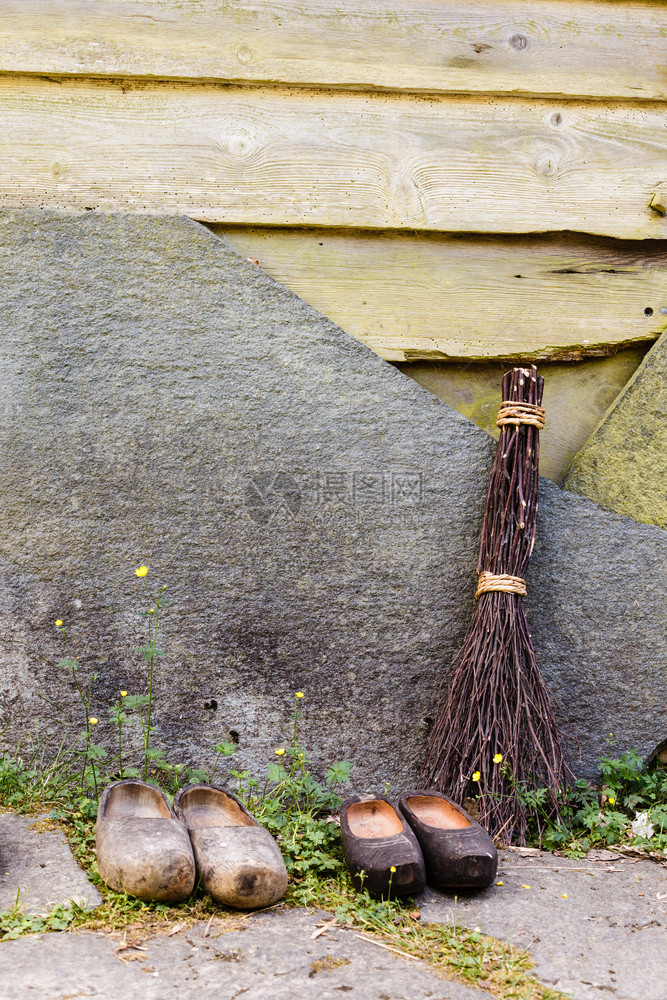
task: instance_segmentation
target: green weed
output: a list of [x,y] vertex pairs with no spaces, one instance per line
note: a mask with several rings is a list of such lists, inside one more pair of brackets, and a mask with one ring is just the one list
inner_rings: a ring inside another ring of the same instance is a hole
[[11,909],[0,913],[0,941],[14,940],[27,934],[35,934],[50,931],[58,931],[65,930],[71,926],[79,916],[85,915],[85,911],[74,902],[61,906],[57,906],[46,915],[42,916],[25,915],[22,910],[21,898],[19,891],[14,905]]
[[547,850],[558,850],[572,857],[583,857],[590,848],[622,845],[639,851],[657,852],[667,858],[667,772],[656,763],[646,769],[636,750],[625,751],[618,756],[611,756],[614,741],[611,734],[608,740],[610,752],[599,761],[600,780],[596,785],[580,778],[561,794],[559,805],[560,818],[556,821],[547,807],[548,795],[546,788],[531,792],[520,788],[520,793],[530,815],[529,842]]

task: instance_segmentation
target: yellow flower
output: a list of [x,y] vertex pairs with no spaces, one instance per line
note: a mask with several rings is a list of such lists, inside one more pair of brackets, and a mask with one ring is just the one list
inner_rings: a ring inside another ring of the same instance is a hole
[[153,608],[152,607],[149,611],[149,614],[151,614],[155,613],[155,609]]
[[608,801],[609,805],[613,806],[615,803],[616,802],[615,797],[611,796],[609,798],[608,796]]
[[567,899],[568,897],[567,893],[563,893],[562,895],[561,893],[561,898]]
[[62,627],[63,623],[63,621],[59,619],[55,621],[55,626],[58,627]]
[[275,751],[276,755],[280,756],[284,755],[285,751],[285,749],[281,747],[282,748],[276,748]]
[[504,884],[504,882],[502,881],[497,881],[496,884],[498,886],[503,886]]
[[475,782],[479,782],[481,777],[481,772],[478,770],[474,772],[472,776],[472,780]]
[[297,691],[295,697],[299,699],[300,699],[304,697],[304,696],[303,692]]
[[98,719],[95,717],[90,717],[89,719],[89,723],[92,725],[94,725],[98,723]]
[[121,697],[126,697],[128,692],[125,690],[121,690],[120,693]]
[[495,754],[493,758],[493,762],[494,764],[498,764],[502,762],[503,758],[502,754],[498,753],[496,754]]
[[391,874],[396,873],[396,868],[395,866],[391,866],[390,869]]
[[135,575],[140,578],[146,576],[148,571],[148,567],[144,565],[139,567],[135,571]]
[[528,889],[528,891],[531,887],[529,886],[531,885],[523,884],[522,883],[521,888]]

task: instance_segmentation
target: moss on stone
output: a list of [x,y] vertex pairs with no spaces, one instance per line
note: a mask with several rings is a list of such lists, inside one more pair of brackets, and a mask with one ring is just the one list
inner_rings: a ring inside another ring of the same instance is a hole
[[576,456],[564,481],[565,488],[588,497],[600,506],[643,522],[667,528],[667,365],[667,334],[663,334],[648,354],[622,393],[605,415],[587,443]]

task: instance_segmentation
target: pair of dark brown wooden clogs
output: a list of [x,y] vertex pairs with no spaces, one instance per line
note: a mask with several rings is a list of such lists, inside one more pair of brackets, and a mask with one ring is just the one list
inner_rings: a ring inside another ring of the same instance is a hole
[[418,894],[427,884],[437,888],[481,888],[489,885],[496,876],[498,858],[497,851],[490,837],[474,819],[451,799],[437,791],[418,789],[402,793],[397,807],[385,796],[357,796],[346,799],[341,809],[341,829],[344,852],[355,886],[366,889],[373,896],[400,896]]
[[141,899],[174,903],[187,899],[197,883],[217,902],[239,909],[253,909],[268,906],[282,898],[287,888],[287,873],[280,849],[268,831],[261,826],[233,794],[216,785],[191,784],[178,790],[172,809],[167,798],[157,787],[136,779],[125,779],[107,786],[100,799],[96,828],[97,863],[100,876],[113,890],[126,892]]

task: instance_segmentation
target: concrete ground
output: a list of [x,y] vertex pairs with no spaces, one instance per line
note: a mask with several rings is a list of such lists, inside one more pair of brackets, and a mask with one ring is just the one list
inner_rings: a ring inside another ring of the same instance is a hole
[[[91,932],[43,934],[0,943],[0,996],[5,1000],[70,1000],[87,997],[97,1000],[168,1000],[170,996],[203,1000],[281,1000],[336,1000],[348,993],[357,1000],[473,1000],[490,996],[484,990],[444,980],[423,963],[401,957],[352,931],[326,925],[327,914],[278,908],[270,911],[181,928],[140,941]],[[542,853],[517,849],[502,851],[497,883],[483,892],[459,896],[427,889],[418,899],[422,922],[454,921],[530,950],[539,981],[578,1000],[664,1000],[667,996],[667,868],[652,861],[631,859],[606,851],[591,852],[583,862]],[[99,897],[74,862],[61,833],[35,830],[35,818],[6,815],[0,817],[0,908],[11,908],[19,891],[24,913],[40,912],[73,896],[92,908]]]
[[7,812],[0,814],[0,911],[12,909],[17,903],[25,914],[44,914],[58,904],[72,900],[91,909],[101,903],[101,896],[74,859],[63,833],[46,822],[47,816],[24,816]]
[[667,1000],[667,868],[655,862],[624,857],[609,851],[592,851],[582,862],[537,851],[502,850],[497,880],[503,883],[463,899],[427,889],[420,898],[421,920],[437,922],[452,920],[529,950],[535,963],[534,973],[542,983],[581,1000]]
[[226,930],[226,921],[209,928],[203,923],[170,936],[160,935],[142,943],[141,950],[123,947],[123,941],[94,933],[52,934],[6,942],[0,945],[0,969],[3,1000],[73,1000],[86,997],[98,1000],[168,1000],[172,998],[206,1000],[308,1000],[342,1000],[347,996],[360,1000],[487,1000],[490,994],[441,979],[420,962],[404,960],[360,938],[352,931],[337,930],[312,938],[327,915],[298,910],[277,910],[244,919],[238,930]]

